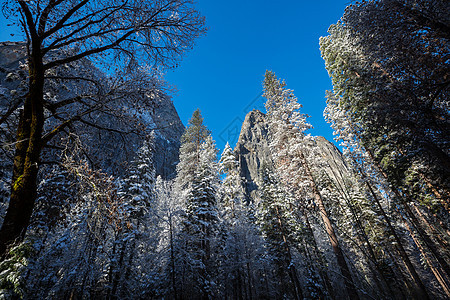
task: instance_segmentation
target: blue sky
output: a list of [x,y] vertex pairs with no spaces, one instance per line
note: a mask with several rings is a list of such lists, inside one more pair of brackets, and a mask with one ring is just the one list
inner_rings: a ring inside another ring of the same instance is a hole
[[178,68],[168,72],[166,76],[167,80],[176,86],[178,91],[173,99],[182,120],[185,125],[195,108],[200,108],[205,119],[206,124],[211,130],[219,148],[222,149],[227,139],[234,144],[246,113],[254,108],[263,108],[263,98],[256,99],[262,91],[262,81],[266,68],[274,71],[278,77],[286,80],[287,87],[293,90],[303,107],[303,111],[312,117],[308,119],[314,127],[311,134],[324,136],[329,140],[333,139],[331,127],[324,121],[323,112],[325,105],[325,90],[331,89],[331,82],[326,71],[319,50],[319,37],[327,34],[327,28],[341,17],[349,1],[296,1],[292,0],[268,1],[251,1],[233,0],[223,1],[199,0],[196,5],[206,19],[209,30],[207,35],[198,40],[195,48],[187,54]]
[[[314,127],[311,134],[325,136],[329,141],[333,139],[332,130],[323,117],[323,110],[325,106],[325,90],[331,89],[331,82],[325,69],[319,50],[319,37],[327,34],[328,27],[339,19],[350,2],[337,0],[307,1],[281,0],[277,1],[259,0],[244,1],[240,0],[217,1],[205,0],[197,0],[196,6],[205,17],[209,29],[207,34],[198,40],[193,50],[186,54],[179,67],[166,73],[166,80],[177,88],[177,93],[172,97],[182,121],[186,124],[195,108],[201,108],[207,127],[211,130],[219,148],[222,150],[227,140],[234,146],[243,120],[247,112],[255,108],[263,109],[264,100],[259,96],[262,91],[262,81],[266,68],[274,71],[278,77],[286,80],[287,87],[293,89],[303,107],[303,112],[311,116],[309,120]],[[2,15],[0,21],[0,41],[17,40],[18,36],[11,37],[10,32]]]

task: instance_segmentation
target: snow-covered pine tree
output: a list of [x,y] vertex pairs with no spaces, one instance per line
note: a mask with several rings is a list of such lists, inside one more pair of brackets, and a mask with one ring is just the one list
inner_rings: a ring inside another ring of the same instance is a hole
[[[151,274],[152,270],[148,263],[150,256],[154,258],[155,246],[158,240],[159,228],[155,227],[156,221],[156,217],[153,210],[155,203],[155,183],[156,179],[153,159],[154,151],[154,133],[152,132],[139,149],[135,159],[131,164],[128,170],[128,174],[121,181],[118,194],[121,199],[121,204],[120,208],[124,217],[124,223],[115,238],[113,249],[114,258],[110,267],[109,274],[109,280],[111,287],[111,297],[133,297],[139,295],[145,292],[141,283],[146,281],[146,288],[153,284],[155,280]],[[131,282],[130,278],[136,279]]]
[[[299,215],[303,216],[305,223],[309,226],[307,203],[303,199],[313,199],[318,208],[333,250],[336,256],[339,268],[343,276],[347,292],[351,299],[359,299],[354,282],[337,237],[330,218],[324,204],[323,199],[314,180],[314,168],[321,168],[320,156],[316,155],[317,150],[312,138],[304,132],[312,126],[306,122],[307,116],[298,112],[301,107],[292,91],[285,88],[285,82],[279,80],[273,72],[266,71],[264,82],[264,96],[267,100],[266,105],[271,151],[274,157],[275,166],[286,189],[297,201],[296,207],[300,208]],[[328,287],[326,275],[321,271],[324,285]],[[317,247],[313,247],[318,257],[322,257]],[[305,230],[309,234],[311,238],[311,230]]]
[[188,297],[194,296],[207,299],[213,295],[214,283],[211,276],[212,272],[211,264],[215,231],[217,220],[217,195],[219,180],[217,158],[217,150],[209,131],[203,123],[203,118],[198,108],[194,113],[182,138],[182,144],[180,148],[180,162],[177,167],[176,191],[184,201],[181,230],[177,239],[182,244],[178,246],[180,259],[180,263],[178,267],[179,276],[182,280],[180,286],[180,295]]
[[275,169],[267,165],[262,165],[261,172],[262,181],[260,185],[260,199],[258,211],[258,218],[261,229],[269,245],[269,251],[275,263],[275,268],[278,284],[276,297],[281,298],[286,297],[294,299],[303,299],[303,293],[301,284],[297,270],[298,262],[295,258],[293,252],[294,246],[300,242],[299,237],[303,229],[302,226],[295,217],[292,207],[293,203],[280,182],[279,177]]
[[221,283],[221,298],[243,299],[247,297],[251,298],[253,297],[260,298],[264,295],[269,295],[271,291],[269,291],[265,285],[261,283],[261,278],[267,278],[272,275],[265,273],[265,270],[269,270],[272,264],[267,260],[266,245],[259,228],[255,222],[254,213],[255,209],[253,204],[245,201],[242,178],[239,173],[238,162],[234,153],[229,144],[227,143],[219,161],[221,174],[225,175],[221,185],[219,209],[221,218],[221,224],[219,236],[222,240],[220,259],[221,258],[219,277],[218,281]]
[[193,114],[181,139],[181,144],[180,148],[179,161],[177,167],[176,186],[182,191],[185,196],[191,186],[193,176],[197,171],[200,161],[200,152],[202,143],[205,142],[210,133],[210,132],[203,123],[203,118],[199,109],[197,109]]
[[125,209],[126,211],[132,219],[136,219],[145,214],[146,209],[150,207],[155,198],[155,188],[156,174],[153,160],[154,148],[154,138],[152,134],[148,139],[144,140],[143,144],[138,151],[135,160],[132,162],[127,174],[121,182],[118,194],[126,199],[126,204]]
[[[413,267],[408,257],[401,255],[400,261],[397,254],[393,255],[390,253],[396,253],[399,248],[401,253],[406,254],[402,244],[393,225],[392,217],[387,215],[386,208],[390,207],[389,186],[372,164],[370,156],[358,142],[358,135],[354,132],[355,126],[349,119],[348,112],[333,92],[327,90],[327,106],[324,111],[324,117],[331,125],[334,130],[335,140],[340,142],[351,177],[342,181],[344,187],[335,181],[331,192],[342,194],[339,198],[347,202],[351,213],[349,223],[356,231],[358,238],[364,241],[359,249],[365,251],[369,266],[375,265],[376,270],[379,274],[380,284],[387,286],[380,290],[392,294],[401,294],[404,287],[398,270],[402,269],[401,265],[406,264],[410,269],[409,274],[414,274]],[[377,281],[376,274],[373,279]]]
[[[439,62],[426,65],[420,64],[420,72],[432,72],[418,80],[415,72],[407,74],[415,68],[408,64],[406,69],[401,61],[404,57],[411,62],[425,61],[438,59],[440,50],[432,51],[409,51],[398,47],[399,39],[385,39],[389,46],[376,48],[370,46],[373,42],[368,36],[367,24],[361,22],[361,15],[376,14],[372,17],[382,24],[386,24],[384,20],[395,16],[392,21],[397,22],[406,16],[417,17],[419,11],[424,8],[411,10],[407,6],[417,5],[406,1],[402,9],[403,13],[398,14],[400,7],[389,7],[396,1],[380,1],[375,4],[370,2],[355,6],[347,11],[344,19],[329,28],[329,36],[321,38],[321,51],[333,84],[334,92],[327,95],[327,113],[333,126],[344,142],[348,152],[352,154],[352,160],[370,198],[385,221],[393,238],[398,240],[398,230],[382,206],[383,198],[378,195],[377,187],[381,187],[380,195],[387,195],[389,199],[395,201],[399,216],[406,219],[418,231],[417,249],[428,249],[423,252],[428,267],[432,270],[444,293],[450,295],[449,281],[450,269],[448,262],[449,252],[438,242],[433,241],[432,235],[439,240],[445,239],[446,233],[438,229],[443,223],[437,220],[446,215],[441,196],[445,193],[445,182],[449,176],[442,176],[444,164],[435,162],[442,159],[440,147],[446,139],[436,139],[442,132],[430,128],[435,126],[434,122],[445,117],[434,119],[423,117],[423,106],[429,112],[435,109],[435,115],[442,115],[442,106],[437,104],[434,108],[419,104],[433,93],[417,97],[430,87],[426,81],[439,72]],[[414,292],[415,297],[426,298],[428,291],[400,240],[395,242],[402,260],[415,287],[407,289]],[[407,45],[415,44],[417,49],[433,47],[439,38],[427,41],[431,32],[419,30],[417,35],[406,34],[399,29],[410,22],[406,22],[398,27],[377,26],[377,30],[384,27],[388,33],[392,29],[401,39],[411,39]],[[441,212],[436,215],[437,219],[424,219],[418,207],[419,202],[423,210],[434,209]],[[438,96],[428,103],[437,103],[442,100]],[[441,192],[432,189],[437,186],[443,186]],[[388,57],[393,59],[384,59],[385,52],[391,52]],[[376,35],[377,39],[385,35],[385,29],[381,35]],[[433,79],[433,88],[439,85]],[[433,184],[426,184],[433,177]],[[421,58],[411,60],[412,55]],[[443,78],[438,75],[437,82]],[[426,252],[432,253],[431,258]],[[414,16],[410,15],[414,11]]]
[[235,215],[236,211],[242,206],[244,199],[244,194],[242,182],[242,178],[240,176],[238,168],[238,162],[235,155],[228,142],[227,142],[223,151],[219,162],[220,166],[220,172],[226,175],[222,183],[221,189],[222,195],[221,206],[224,210],[223,213],[232,217]]
[[188,276],[192,280],[189,293],[203,299],[209,299],[213,294],[215,288],[212,274],[214,270],[212,263],[212,249],[214,246],[218,218],[217,205],[217,193],[219,182],[217,162],[217,150],[211,136],[209,136],[201,146],[199,156],[199,163],[198,168],[193,178],[190,189],[186,197],[186,206],[185,217],[182,222],[183,232],[185,236],[187,253],[186,258],[190,260],[187,264],[191,268]]

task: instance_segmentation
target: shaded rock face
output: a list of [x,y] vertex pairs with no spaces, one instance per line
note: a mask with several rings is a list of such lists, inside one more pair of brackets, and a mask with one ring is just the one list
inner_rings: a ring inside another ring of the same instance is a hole
[[0,112],[3,112],[9,106],[8,99],[11,90],[15,90],[18,86],[21,78],[25,78],[26,76],[25,72],[21,70],[12,76],[11,77],[10,70],[19,70],[19,64],[25,62],[24,55],[26,49],[23,43],[18,43],[6,42],[4,43],[0,43]]
[[19,65],[19,61],[24,61],[23,53],[27,50],[24,43],[10,42],[0,42],[0,66],[7,69],[16,69]]
[[323,166],[324,170],[330,178],[337,184],[342,187],[345,186],[344,179],[352,176],[351,172],[346,163],[342,154],[338,148],[332,143],[325,139],[324,137],[319,136],[315,138],[315,142],[318,148],[319,155],[321,155],[323,159],[325,166]]
[[[155,150],[154,159],[157,175],[161,175],[165,179],[174,177],[177,163],[181,136],[185,130],[170,97],[165,94],[154,101],[154,105],[151,109],[138,113],[144,116],[143,120],[148,129],[155,129]],[[134,135],[127,135],[125,140],[106,132],[98,132],[94,128],[80,128],[79,132],[83,133],[83,138],[90,146],[91,154],[94,159],[96,166],[113,175],[120,176],[124,170],[122,162],[126,163],[132,161],[134,154],[142,143],[142,137]],[[16,90],[21,82],[26,82],[26,71],[20,69],[20,63],[25,63],[26,47],[24,43],[12,42],[0,42],[0,114],[6,112],[11,105],[11,91]],[[106,116],[102,116],[102,124],[118,124],[116,120],[110,119]],[[9,127],[10,135],[7,142],[14,140],[14,132]],[[103,76],[98,69],[92,69],[96,76]],[[11,168],[10,163],[4,161],[6,170]],[[10,177],[5,174],[0,173],[0,177]],[[18,121],[13,118],[10,125]],[[55,160],[52,156],[48,160]],[[3,134],[1,139],[6,138]],[[53,156],[53,152],[48,155]]]
[[[239,162],[241,178],[244,178],[244,189],[250,201],[254,200],[258,185],[261,181],[261,176],[260,172],[261,168],[264,164],[273,165],[272,156],[269,147],[269,142],[267,137],[268,133],[268,129],[265,120],[265,114],[257,110],[253,110],[247,114],[243,123],[238,141],[235,148],[235,152]],[[317,146],[316,155],[321,155],[325,164],[323,167],[330,178],[343,184],[343,179],[349,172],[341,153],[336,146],[321,136],[313,138]]]
[[185,128],[181,121],[174,105],[169,97],[161,98],[161,101],[157,103],[152,115],[152,119],[156,127],[157,131],[155,147],[155,155],[154,159],[156,170],[156,174],[165,179],[173,178],[176,174],[176,168],[179,158],[179,150],[181,138]]
[[272,165],[272,159],[267,138],[268,132],[267,124],[265,122],[265,114],[264,114],[258,110],[253,110],[247,114],[243,123],[237,144],[236,143],[235,152],[237,156],[240,168],[240,174],[243,179],[244,177],[244,190],[249,199],[247,200],[255,199],[254,194],[258,188],[258,184],[257,183],[261,181],[261,176],[260,172],[261,168],[264,164]]

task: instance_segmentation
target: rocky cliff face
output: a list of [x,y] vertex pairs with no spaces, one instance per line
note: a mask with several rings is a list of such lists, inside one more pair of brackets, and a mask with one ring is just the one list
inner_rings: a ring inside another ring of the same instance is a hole
[[323,137],[319,136],[315,138],[315,142],[318,148],[318,154],[322,156],[324,164],[321,168],[323,168],[331,180],[332,180],[338,185],[342,187],[345,186],[344,179],[352,176],[351,172],[346,163],[342,154],[338,148],[332,143]]
[[238,158],[241,177],[245,179],[244,188],[246,194],[250,199],[254,199],[254,194],[258,188],[258,184],[261,178],[260,173],[260,169],[263,164],[272,164],[272,159],[267,138],[268,130],[264,114],[258,110],[253,110],[247,114],[243,123],[237,144],[236,145],[235,152]]
[[[149,128],[154,128],[156,141],[154,158],[157,175],[168,178],[175,176],[175,167],[178,160],[178,152],[181,136],[185,130],[170,97],[165,94],[155,100],[152,108],[136,112],[142,116],[142,122]],[[112,174],[119,175],[124,169],[122,163],[131,161],[136,150],[142,142],[142,137],[134,135],[119,136],[106,132],[100,132],[94,128],[83,128],[79,127],[78,132],[89,145],[92,157],[95,165]],[[0,113],[2,117],[12,106],[14,94],[18,95],[27,91],[20,91],[20,82],[26,82],[26,71],[20,69],[20,64],[25,62],[26,47],[23,43],[9,42],[1,42],[0,47]],[[7,121],[0,124],[0,132],[2,140],[2,146],[6,142],[12,142],[14,138],[14,123],[18,120],[13,114]],[[95,116],[104,126],[121,126],[117,120],[104,115],[104,116]],[[95,76],[102,76],[101,72],[91,69],[90,70],[95,72]]]
[[[269,147],[269,143],[267,138],[268,130],[265,120],[265,114],[257,110],[253,110],[247,114],[243,123],[241,131],[235,150],[239,163],[241,176],[245,179],[244,188],[250,200],[255,198],[255,193],[258,188],[258,184],[261,180],[260,169],[263,164],[272,164],[273,162]],[[343,179],[349,172],[341,153],[336,146],[324,138],[319,136],[314,138],[317,148],[317,155],[322,156],[324,164],[324,168],[329,177],[342,185]]]
[[157,103],[153,114],[152,115],[152,119],[157,129],[156,144],[155,161],[156,173],[164,178],[171,178],[175,176],[176,168],[179,158],[179,150],[181,137],[184,132],[185,128],[181,121],[175,108],[170,98],[168,97],[162,99]]

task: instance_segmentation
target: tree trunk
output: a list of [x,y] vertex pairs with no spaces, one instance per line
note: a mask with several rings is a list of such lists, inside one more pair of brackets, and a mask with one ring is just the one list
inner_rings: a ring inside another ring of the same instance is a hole
[[31,218],[37,193],[37,181],[38,167],[42,146],[42,136],[44,121],[43,99],[44,73],[42,58],[40,51],[40,42],[33,41],[31,54],[29,58],[29,91],[26,97],[23,110],[20,116],[16,140],[16,149],[14,159],[14,164],[10,199],[9,206],[0,231],[0,256],[5,257],[7,249],[11,244],[22,241],[24,237]]
[[[407,295],[411,294],[411,291],[415,291],[414,287],[411,283],[405,276],[398,262],[397,261],[398,257],[396,254],[395,258],[389,247],[391,245],[385,245],[385,247],[383,251],[390,259],[392,263],[392,268],[395,280],[396,283],[399,288],[399,292],[401,293],[401,297],[397,298],[398,297],[392,297],[395,299],[407,299],[408,297]],[[402,260],[403,264],[405,264],[406,263]]]
[[246,265],[248,280],[248,296],[246,296],[246,299],[253,300],[253,295],[252,291],[253,289],[252,282],[252,278],[250,270],[250,264],[248,261]]
[[401,198],[403,203],[402,203],[408,217],[410,221],[413,226],[417,231],[419,235],[422,240],[441,266],[446,275],[450,277],[450,266],[440,253],[435,243],[428,234],[422,227],[415,215],[411,210],[408,203],[407,203]]
[[429,299],[426,289],[423,283],[415,269],[406,252],[399,237],[384,210],[377,196],[369,183],[366,182],[366,185],[369,191],[377,205],[382,215],[391,234],[394,238],[396,242],[396,247],[400,255],[406,266],[409,273],[413,279],[416,286],[417,292],[417,296],[421,299]]
[[113,271],[114,277],[112,285],[111,294],[110,300],[111,299],[118,299],[117,291],[119,286],[120,277],[121,277],[123,263],[126,253],[126,251],[127,241],[123,241],[122,247],[120,251],[120,255],[118,263],[114,272]]
[[[365,248],[368,253],[362,250],[363,255],[368,256],[368,261],[369,267],[374,275],[373,278],[378,288],[381,292],[385,291],[384,287],[386,287],[388,295],[393,293],[391,289],[383,271],[379,264],[378,260],[373,249],[372,244],[369,239],[366,233],[363,225],[360,218],[360,213],[358,213],[357,208],[353,204],[351,200],[351,196],[348,191],[350,190],[345,181],[345,177],[340,169],[338,175],[328,162],[328,165],[334,176],[337,179],[339,173],[339,176],[342,180],[342,185],[339,180],[334,180],[334,186],[337,191],[339,191],[345,202],[345,203],[349,208],[357,230],[357,235],[361,245],[361,250]],[[374,270],[372,264],[374,265],[376,270]],[[331,177],[328,178],[333,181]],[[381,281],[377,278],[380,277]]]
[[[410,195],[401,194],[398,189],[392,188],[391,190],[394,194],[396,198],[404,208],[407,216],[413,226],[417,231],[421,239],[425,244],[429,250],[434,256],[440,265],[447,276],[450,276],[450,266],[447,262],[441,255],[438,250],[437,246],[430,236],[426,231],[421,225],[417,219],[415,215],[411,210],[408,203],[408,199],[404,199]],[[389,178],[380,165],[376,162],[372,153],[369,150],[368,153],[374,164],[378,170],[383,176],[387,182],[389,182]]]
[[[422,224],[423,224],[428,228],[431,233],[431,237],[432,236],[437,239],[437,241],[440,247],[440,249],[449,249],[450,251],[450,246],[448,242],[444,236],[448,233],[443,232],[445,229],[437,227],[436,226],[435,224],[431,224],[415,203],[411,203],[418,217]],[[446,257],[447,261],[450,261],[450,258],[448,254],[450,254],[449,251],[445,251],[446,253]]]
[[300,153],[300,157],[303,165],[305,169],[307,175],[311,182],[311,187],[313,191],[314,198],[319,208],[320,214],[324,223],[327,234],[330,240],[331,245],[337,259],[338,265],[340,269],[342,275],[344,279],[346,290],[350,299],[359,299],[352,277],[344,256],[333,227],[327,213],[321,196],[318,190],[311,172],[304,156],[303,153]]
[[411,236],[417,247],[421,253],[426,262],[436,279],[447,296],[448,297],[450,298],[450,289],[449,282],[448,278],[446,278],[445,274],[442,274],[439,269],[435,266],[433,262],[430,258],[428,253],[421,244],[416,237],[413,230],[412,230],[408,224],[408,222],[404,218],[404,223]]
[[[293,288],[294,296],[296,300],[301,299],[303,299],[303,294],[295,266],[292,262],[292,258],[291,253],[286,236],[284,233],[283,225],[280,214],[278,206],[276,206],[276,209],[277,219],[281,230],[283,241],[285,248],[285,261],[287,264],[288,274],[290,279],[293,286]],[[282,281],[282,285],[283,287],[283,283]]]
[[173,231],[172,216],[170,212],[169,219],[169,227],[170,255],[171,275],[171,281],[173,293],[174,300],[178,300],[177,288],[176,284],[175,255],[174,246]]
[[319,248],[313,232],[311,224],[309,220],[309,218],[305,209],[301,207],[301,211],[306,223],[306,229],[308,233],[311,237],[311,245],[314,250],[314,254],[315,258],[319,263],[319,274],[324,283],[324,285],[326,292],[328,292],[329,296],[333,299],[335,295],[334,294],[331,282],[327,272],[324,271],[324,266],[326,266],[326,263],[322,253]]

